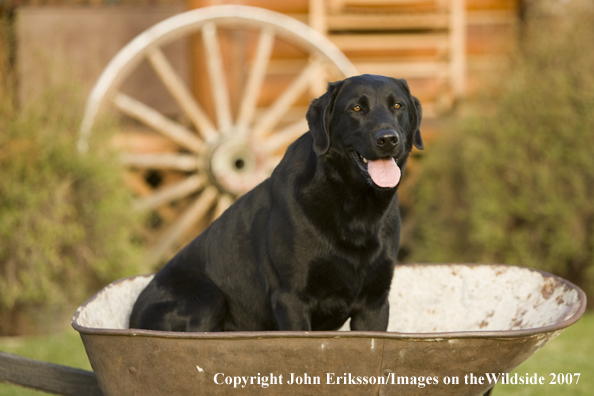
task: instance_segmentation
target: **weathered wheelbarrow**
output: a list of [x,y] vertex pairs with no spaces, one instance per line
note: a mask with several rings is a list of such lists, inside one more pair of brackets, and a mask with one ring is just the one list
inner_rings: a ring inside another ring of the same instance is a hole
[[128,318],[136,297],[152,277],[141,276],[120,280],[106,287],[77,310],[71,324],[80,333],[96,377],[91,373],[0,354],[0,379],[65,395],[93,395],[116,396],[139,395],[226,395],[241,391],[249,394],[326,395],[487,395],[495,384],[487,379],[509,372],[580,318],[586,307],[586,298],[582,290],[565,280],[543,272],[521,267],[501,265],[445,264],[414,264],[397,266],[390,296],[390,324],[387,332],[246,332],[224,333],[178,333],[128,329]]

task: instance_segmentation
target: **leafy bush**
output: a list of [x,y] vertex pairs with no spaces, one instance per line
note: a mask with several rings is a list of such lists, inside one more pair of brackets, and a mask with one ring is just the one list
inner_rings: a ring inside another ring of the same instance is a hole
[[567,24],[549,20],[531,20],[526,28],[519,55],[508,72],[500,74],[497,87],[498,95],[481,103],[472,114],[453,121],[449,131],[430,147],[421,162],[422,174],[413,192],[415,198],[411,220],[414,229],[407,240],[411,254],[407,261],[472,262],[499,262],[528,266],[555,273],[577,283],[592,296],[594,291],[594,26],[590,15],[574,17]]
[[88,298],[94,291],[113,280],[136,272],[142,248],[132,241],[142,219],[131,211],[131,197],[122,180],[122,172],[118,165],[116,153],[110,150],[107,140],[93,142],[100,150],[81,156],[76,150],[76,142],[82,109],[76,87],[72,84],[62,84],[45,93],[34,103],[18,111],[7,94],[0,99],[0,229],[0,318],[0,333],[9,334],[27,330],[16,328],[27,324],[23,317],[39,315],[40,308],[54,312],[57,308],[72,309]]

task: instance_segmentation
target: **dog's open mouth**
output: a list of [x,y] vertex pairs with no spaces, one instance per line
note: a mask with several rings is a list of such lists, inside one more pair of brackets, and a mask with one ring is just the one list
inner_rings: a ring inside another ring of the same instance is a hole
[[368,160],[356,151],[352,151],[354,159],[363,172],[368,174],[372,181],[378,186],[384,188],[393,188],[398,184],[401,176],[401,171],[393,157],[382,158],[375,160]]

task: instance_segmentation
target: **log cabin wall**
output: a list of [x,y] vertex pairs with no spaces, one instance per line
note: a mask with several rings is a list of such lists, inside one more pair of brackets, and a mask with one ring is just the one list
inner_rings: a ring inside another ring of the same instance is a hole
[[[457,100],[478,90],[483,77],[495,70],[513,39],[519,13],[521,0],[287,0],[282,2],[270,0],[188,0],[189,9],[221,4],[241,4],[265,8],[289,15],[308,24],[327,35],[349,58],[361,73],[383,74],[394,77],[407,79],[412,91],[423,103],[425,116],[424,131],[429,140],[439,129],[435,120],[438,116],[449,111]],[[298,70],[306,60],[303,54],[287,53],[275,47],[272,65],[280,71],[277,79],[268,81],[261,97],[261,105],[265,106],[290,82],[291,74],[288,70]],[[201,70],[204,66],[199,57],[194,57],[193,75],[194,90],[199,97],[205,97],[209,95]],[[239,87],[243,64],[226,66],[231,86]],[[226,51],[237,51],[229,38]],[[249,48],[244,39],[240,44],[234,43],[239,48]],[[203,51],[197,47],[193,54],[199,54]],[[320,85],[311,89],[320,92]],[[300,106],[307,106],[307,101],[303,100]]]
[[[101,19],[110,14],[119,14],[118,18],[108,17],[126,29],[116,27],[109,32],[109,37],[116,37],[118,32],[127,39],[137,20],[146,16],[148,5],[165,6],[180,10],[219,4],[241,4],[264,8],[283,13],[309,24],[329,37],[355,64],[362,73],[384,74],[408,80],[412,91],[423,101],[428,128],[433,130],[430,119],[450,109],[455,100],[480,88],[481,76],[496,69],[498,61],[511,40],[523,0],[246,0],[125,0],[108,2],[99,0],[22,0],[14,3],[18,15],[20,8],[36,16],[36,25],[44,27],[43,14],[47,14],[47,29],[18,27],[17,41],[25,45],[47,41],[53,36],[51,30],[65,28],[50,20],[61,12],[66,20],[70,10],[61,6],[80,6],[87,9],[87,18]],[[260,99],[262,107],[270,104],[273,99],[290,81],[291,73],[299,69],[306,60],[304,55],[276,45],[271,68],[278,70],[276,77],[268,81]],[[198,54],[203,54],[197,39],[193,46],[191,76],[195,93],[200,97],[209,97],[208,86],[204,80],[204,61]],[[240,37],[231,35],[222,38],[225,51],[235,56],[248,56],[254,47],[253,38]],[[35,71],[26,65],[30,60],[21,58],[16,64],[24,69],[19,74],[21,97],[28,86],[39,87]],[[86,41],[97,42],[97,23],[78,23],[78,38],[73,45]],[[239,62],[225,65],[230,84],[237,92],[246,67]],[[106,64],[109,58],[100,60],[96,55],[92,69],[95,71],[84,76],[89,86],[93,83],[102,61]],[[85,57],[81,55],[84,51],[80,49],[72,54],[76,61],[84,69]],[[108,50],[94,50],[98,52],[114,53],[112,42],[123,42],[114,38],[107,41]],[[160,87],[153,87],[157,92],[147,96],[162,97]],[[299,105],[307,107],[307,100],[303,99]],[[324,85],[311,88],[319,92]],[[233,101],[240,97],[231,92]],[[135,17],[135,7],[140,13]],[[110,7],[97,7],[106,4]]]

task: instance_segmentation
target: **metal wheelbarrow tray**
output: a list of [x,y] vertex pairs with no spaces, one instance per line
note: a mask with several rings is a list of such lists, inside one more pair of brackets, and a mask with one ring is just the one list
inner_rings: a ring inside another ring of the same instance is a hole
[[[151,277],[141,276],[120,280],[106,287],[77,310],[72,323],[81,336],[100,387],[105,396],[149,395],[226,395],[230,394],[341,395],[482,395],[495,385],[486,379],[485,373],[508,373],[570,325],[576,322],[585,310],[586,298],[582,290],[568,281],[541,271],[505,265],[446,264],[414,264],[396,266],[390,298],[390,324],[387,332],[272,332],[178,333],[128,329],[128,320],[134,301]],[[483,376],[483,383],[465,384],[471,373],[475,379]]]

